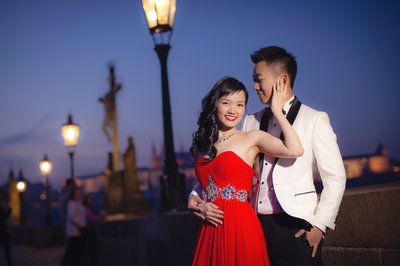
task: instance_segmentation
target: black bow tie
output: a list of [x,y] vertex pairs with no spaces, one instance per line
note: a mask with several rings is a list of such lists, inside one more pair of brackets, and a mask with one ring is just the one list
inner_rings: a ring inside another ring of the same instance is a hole
[[[266,107],[268,108],[265,108],[264,115],[268,117],[269,118],[273,116],[273,113],[270,107]],[[282,114],[285,115],[288,113],[283,109],[282,110]]]

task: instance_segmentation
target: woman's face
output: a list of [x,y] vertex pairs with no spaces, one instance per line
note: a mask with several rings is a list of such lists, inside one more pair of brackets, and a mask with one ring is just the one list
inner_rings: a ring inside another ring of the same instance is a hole
[[217,114],[219,125],[219,130],[228,130],[231,128],[236,127],[242,118],[245,112],[245,106],[246,102],[245,91],[240,91],[235,93],[222,97],[218,100],[217,107]]

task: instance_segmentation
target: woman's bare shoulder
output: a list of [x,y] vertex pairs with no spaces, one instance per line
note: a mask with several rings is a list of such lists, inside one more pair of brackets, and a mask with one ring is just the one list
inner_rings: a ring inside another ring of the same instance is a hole
[[261,130],[257,129],[253,129],[253,130],[247,132],[243,132],[246,134],[246,137],[257,137],[262,136],[266,134],[267,134],[267,133]]
[[256,143],[261,139],[267,135],[269,134],[265,132],[257,129],[255,129],[247,132],[243,132],[242,139],[244,141],[252,143]]

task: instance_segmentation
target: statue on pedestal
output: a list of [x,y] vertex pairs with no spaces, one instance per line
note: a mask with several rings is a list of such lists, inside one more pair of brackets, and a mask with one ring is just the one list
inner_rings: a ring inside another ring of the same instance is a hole
[[104,174],[106,178],[106,186],[105,191],[107,202],[107,210],[111,213],[119,209],[122,201],[123,187],[122,178],[120,168],[120,156],[119,139],[117,117],[117,111],[116,94],[122,89],[122,85],[116,82],[114,65],[110,63],[109,66],[109,72],[108,81],[110,88],[108,92],[98,100],[103,104],[105,113],[102,125],[102,129],[106,135],[106,139],[112,144],[113,149],[112,153],[109,153],[108,164]]
[[120,169],[119,141],[117,120],[116,103],[116,95],[120,90],[122,86],[115,81],[115,73],[113,64],[109,64],[109,76],[108,80],[110,85],[110,90],[102,97],[98,100],[104,105],[105,115],[102,125],[102,128],[106,136],[107,140],[111,142],[113,146],[113,152],[109,154],[107,169],[103,172],[106,179],[105,195],[107,204],[107,212],[111,214],[116,213],[122,213],[143,214],[149,211],[146,200],[140,191],[137,177],[136,166],[136,157],[135,148],[132,137],[128,137],[128,146],[126,152],[123,157],[124,163],[124,170]]

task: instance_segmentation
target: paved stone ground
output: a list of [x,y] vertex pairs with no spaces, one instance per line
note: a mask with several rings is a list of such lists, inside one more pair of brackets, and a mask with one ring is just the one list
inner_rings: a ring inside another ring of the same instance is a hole
[[[60,266],[62,257],[64,252],[64,247],[62,246],[51,247],[41,248],[37,248],[29,246],[13,245],[12,244],[11,251],[13,266]],[[0,247],[0,266],[7,266],[5,258],[4,250]]]

